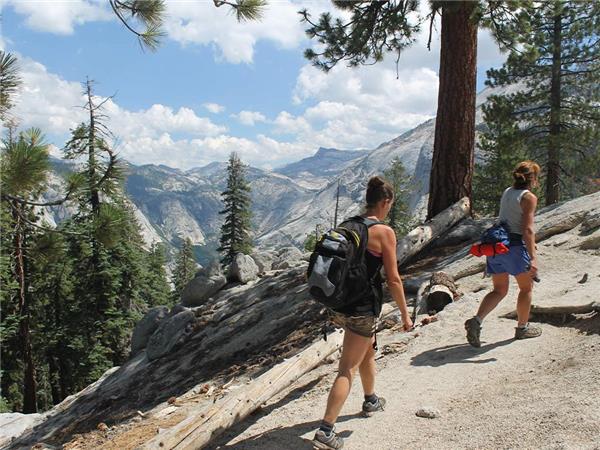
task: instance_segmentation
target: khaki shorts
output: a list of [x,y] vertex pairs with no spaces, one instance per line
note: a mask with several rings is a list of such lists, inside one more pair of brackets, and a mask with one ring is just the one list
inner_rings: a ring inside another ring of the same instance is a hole
[[340,313],[330,312],[330,320],[337,325],[342,327],[364,337],[370,337],[374,336],[376,330],[377,320],[376,316],[348,316]]

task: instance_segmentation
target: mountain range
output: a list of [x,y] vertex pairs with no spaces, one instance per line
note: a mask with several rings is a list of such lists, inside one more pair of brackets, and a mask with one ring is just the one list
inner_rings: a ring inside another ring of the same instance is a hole
[[[301,247],[306,238],[317,226],[323,229],[332,226],[339,180],[340,190],[339,217],[343,218],[360,212],[367,179],[386,170],[394,158],[399,157],[411,179],[409,206],[412,215],[419,219],[423,218],[426,210],[434,135],[435,119],[431,119],[372,150],[339,150],[331,148],[321,148],[312,156],[271,171],[248,167],[247,176],[251,189],[254,235],[259,248],[273,248],[287,246]],[[215,258],[222,218],[219,212],[222,208],[220,194],[226,187],[226,163],[215,162],[203,167],[182,170],[160,165],[128,165],[125,189],[134,207],[146,243],[163,242],[172,250],[179,246],[181,239],[189,237],[194,244],[199,262],[203,265]],[[55,168],[47,198],[58,198],[61,175],[67,170],[63,161],[55,160]],[[58,222],[72,213],[67,207],[52,209],[52,217],[47,217],[48,222]],[[486,88],[477,98],[478,109],[491,92]],[[477,118],[481,124],[481,114],[478,110]]]

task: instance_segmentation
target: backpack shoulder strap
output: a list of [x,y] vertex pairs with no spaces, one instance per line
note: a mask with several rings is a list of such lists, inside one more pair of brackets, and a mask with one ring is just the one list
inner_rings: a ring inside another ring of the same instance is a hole
[[363,223],[369,228],[372,226],[380,224],[385,224],[384,222],[367,218],[357,215],[346,219],[346,221],[353,221]]

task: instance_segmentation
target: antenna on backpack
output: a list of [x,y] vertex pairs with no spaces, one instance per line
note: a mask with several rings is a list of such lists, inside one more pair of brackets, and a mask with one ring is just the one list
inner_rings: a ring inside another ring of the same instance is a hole
[[340,181],[338,178],[337,186],[336,203],[334,217],[333,228],[335,228],[337,227],[338,215],[339,206],[340,188]]

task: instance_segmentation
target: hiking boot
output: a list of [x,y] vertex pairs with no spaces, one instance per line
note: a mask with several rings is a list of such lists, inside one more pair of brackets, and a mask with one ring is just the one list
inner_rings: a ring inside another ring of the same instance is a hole
[[323,430],[319,429],[316,433],[312,441],[313,449],[323,450],[338,449],[342,449],[344,444],[343,439],[336,434],[335,431],[331,431],[328,435]]
[[467,339],[470,345],[477,348],[481,347],[480,336],[481,330],[481,326],[479,322],[476,317],[467,320],[464,325],[467,332]]
[[375,412],[384,410],[386,404],[386,400],[382,397],[378,397],[376,401],[373,403],[365,400],[362,405],[362,415],[365,417],[370,417]]
[[525,339],[539,337],[542,333],[542,328],[535,326],[529,325],[523,328],[517,327],[515,330],[515,339]]

